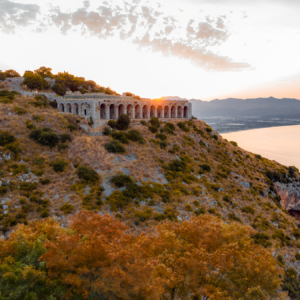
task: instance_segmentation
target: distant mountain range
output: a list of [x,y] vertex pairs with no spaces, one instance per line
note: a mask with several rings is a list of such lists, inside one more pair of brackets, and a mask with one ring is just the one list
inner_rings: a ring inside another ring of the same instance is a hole
[[[263,117],[294,118],[300,119],[300,100],[288,98],[279,99],[271,97],[267,98],[241,99],[232,98],[228,98],[223,100],[216,99],[211,101],[205,101],[194,99],[189,100],[193,106],[193,115],[197,117],[222,116],[225,117]],[[171,97],[174,98],[180,99],[179,97]],[[187,100],[185,98],[181,98],[184,100]],[[163,97],[166,98],[172,98],[170,97]]]

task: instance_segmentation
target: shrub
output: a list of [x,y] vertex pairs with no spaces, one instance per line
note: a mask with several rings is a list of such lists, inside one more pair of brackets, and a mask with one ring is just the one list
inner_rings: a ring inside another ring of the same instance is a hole
[[300,253],[298,251],[295,256],[296,261],[297,260],[300,260]]
[[253,239],[255,244],[261,245],[266,248],[273,245],[272,244],[269,240],[270,240],[270,236],[264,233],[259,233],[259,232],[251,236]]
[[56,109],[57,107],[57,102],[55,101],[50,101],[49,103],[51,107]]
[[238,146],[237,142],[231,141],[230,142],[231,144],[236,147]]
[[63,143],[67,142],[65,141],[70,141],[71,143],[72,139],[70,135],[71,134],[66,133],[62,134],[60,136],[60,141]]
[[25,123],[27,128],[31,130],[36,129],[36,126],[33,124],[32,124],[31,120],[26,120]]
[[23,82],[23,84],[27,86],[29,89],[33,90],[40,90],[47,89],[50,87],[48,82],[42,77],[39,75],[31,73],[27,73],[27,74]]
[[68,124],[67,127],[71,132],[76,131],[77,131],[77,126],[73,124]]
[[150,121],[150,124],[155,127],[158,128],[160,127],[160,123],[158,118],[156,117],[152,117]]
[[280,254],[277,256],[277,259],[280,265],[284,266],[285,264],[283,256]]
[[100,180],[100,176],[98,174],[94,169],[90,169],[86,167],[79,167],[78,170],[78,177],[81,179],[91,182],[96,182]]
[[27,191],[32,191],[36,189],[38,184],[37,182],[31,183],[26,182],[22,182],[20,185],[20,190]]
[[167,136],[163,134],[159,133],[161,134],[156,134],[156,138],[160,139],[161,140],[166,140],[167,138]]
[[250,206],[246,206],[242,208],[242,211],[246,213],[249,213],[253,215],[255,212],[254,208],[253,208]]
[[161,129],[161,132],[164,133],[170,134],[174,135],[174,131],[170,128],[165,126],[165,127]]
[[7,99],[11,102],[8,103],[11,103],[14,99],[15,95],[20,95],[19,93],[15,91],[11,91],[11,92],[7,90],[1,90],[0,93],[0,98],[2,98],[2,97]]
[[133,179],[130,176],[123,174],[119,175],[116,175],[111,178],[111,183],[115,184],[118,188],[125,186],[130,183],[134,183]]
[[126,114],[122,114],[118,119],[116,124],[116,128],[119,130],[124,130],[128,129],[130,123],[130,119]]
[[153,133],[155,133],[159,130],[157,128],[153,126],[149,126],[148,129]]
[[208,127],[207,126],[206,130],[209,134],[210,133],[212,132],[212,128]]
[[61,210],[64,214],[68,214],[70,213],[74,210],[74,206],[71,204],[65,203],[60,207],[60,212]]
[[256,153],[255,158],[256,158],[261,160],[262,158],[262,156],[257,154]]
[[165,127],[167,127],[171,129],[173,132],[175,129],[175,128],[174,124],[167,122],[169,123],[166,123]]
[[128,205],[132,200],[132,199],[125,196],[124,195],[122,192],[118,191],[114,191],[108,198],[107,196],[107,200],[110,206],[110,209],[113,211],[118,211],[118,208],[122,208]]
[[57,160],[50,163],[50,164],[55,172],[63,172],[65,168],[68,164],[67,162],[61,160]]
[[230,220],[240,222],[241,223],[240,217],[239,219],[237,216],[234,215],[236,214],[230,213],[228,216]]
[[107,136],[111,134],[112,132],[112,130],[108,127],[104,127],[104,129],[102,133],[103,133],[103,135]]
[[43,210],[40,215],[42,219],[43,218],[46,218],[50,216],[50,215],[49,211],[45,210]]
[[58,145],[58,149],[59,151],[68,149],[68,145],[63,143]]
[[107,124],[108,124],[108,127],[109,125],[112,129],[116,128],[117,124],[116,121],[113,120],[109,120]]
[[224,201],[228,203],[232,203],[231,202],[229,195],[224,195],[223,198]]
[[127,135],[127,138],[132,141],[139,142],[141,144],[145,144],[145,143],[144,139],[141,134],[138,130],[130,130]]
[[159,144],[161,149],[165,149],[167,146],[167,141],[160,141],[160,143]]
[[3,194],[7,193],[8,189],[6,186],[0,186],[0,195],[5,195]]
[[4,145],[10,144],[16,141],[15,137],[7,131],[4,131],[0,133],[0,145],[2,146],[6,146]]
[[26,114],[26,110],[20,107],[16,106],[13,107],[15,112],[16,113],[19,115],[23,115]]
[[186,204],[185,206],[185,210],[190,212],[193,211],[191,204]]
[[298,278],[298,275],[296,270],[292,268],[288,268],[285,272],[284,278],[282,286],[282,290],[287,291],[290,298],[291,299],[299,299],[300,297],[300,282]]
[[180,122],[176,124],[178,125],[177,126],[182,130],[186,132],[189,132],[191,130],[184,124],[186,123]]
[[205,171],[210,172],[211,171],[211,167],[207,164],[204,164],[200,165],[201,169]]
[[45,185],[50,183],[52,181],[50,179],[46,178],[42,179],[41,178],[40,183],[43,185]]
[[41,145],[50,147],[51,149],[56,146],[59,142],[59,138],[57,134],[53,132],[46,131],[42,131],[38,139],[38,141]]
[[113,132],[111,135],[114,140],[118,140],[122,143],[124,144],[128,144],[127,133],[123,132]]
[[43,122],[45,119],[43,115],[35,115],[34,117],[33,115],[33,120],[39,122]]
[[147,124],[145,120],[141,120],[140,123],[145,126],[147,126]]
[[126,149],[117,141],[115,140],[113,141],[105,144],[105,149],[110,153],[118,153],[122,154],[126,153]]

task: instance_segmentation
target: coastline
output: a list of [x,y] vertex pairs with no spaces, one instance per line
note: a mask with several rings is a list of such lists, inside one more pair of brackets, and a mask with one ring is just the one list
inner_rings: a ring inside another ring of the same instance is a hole
[[274,160],[284,165],[289,166],[293,165],[300,169],[300,125],[292,125],[288,126],[280,126],[246,130],[226,133],[220,135],[229,141],[233,141],[237,142],[239,147],[256,154],[259,154],[271,160]]

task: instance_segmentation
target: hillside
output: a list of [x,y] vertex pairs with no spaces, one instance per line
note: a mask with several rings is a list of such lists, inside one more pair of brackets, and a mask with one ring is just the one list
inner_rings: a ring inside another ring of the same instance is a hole
[[[87,136],[79,126],[82,121],[78,116],[67,114],[59,114],[44,97],[31,98],[12,93],[0,93],[0,136],[1,186],[0,227],[3,239],[9,236],[19,223],[27,225],[30,221],[52,217],[64,227],[68,226],[71,217],[82,209],[112,215],[131,228],[142,231],[154,228],[167,219],[176,222],[191,220],[196,216],[214,216],[227,223],[250,225],[256,232],[251,235],[255,243],[270,250],[278,260],[280,267],[287,268],[291,267],[300,272],[299,254],[300,222],[288,212],[276,190],[274,183],[296,185],[299,181],[299,171],[292,167],[288,168],[277,163],[239,148],[236,143],[225,140],[202,121],[198,120],[157,124],[154,119],[152,126],[146,123],[107,135],[92,137]],[[108,151],[117,151],[125,147],[125,153],[113,153]],[[105,129],[107,134],[112,130]]]

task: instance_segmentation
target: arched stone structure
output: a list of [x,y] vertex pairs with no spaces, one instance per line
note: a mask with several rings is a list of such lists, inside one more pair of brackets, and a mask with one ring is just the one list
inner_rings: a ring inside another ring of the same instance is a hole
[[120,116],[125,113],[125,106],[122,104],[120,104],[118,110],[118,115]]
[[136,105],[135,108],[135,119],[141,119],[142,118],[141,115],[141,106],[140,105]]
[[150,118],[155,117],[156,117],[156,108],[153,104],[150,108]]
[[143,108],[143,116],[141,116],[145,119],[149,118],[148,117],[149,111],[149,109],[147,105],[144,105]]
[[116,119],[116,108],[115,104],[111,104],[109,107],[109,112],[110,110],[109,116],[110,114],[110,119]]
[[133,119],[134,117],[133,111],[133,107],[130,103],[127,107],[127,114],[129,117],[129,118]]
[[104,103],[100,105],[100,119],[106,119],[106,106]]
[[177,118],[182,118],[182,116],[183,110],[181,106],[178,106],[177,111]]
[[77,103],[75,103],[74,106],[74,114],[79,115],[79,108]]
[[83,103],[81,106],[81,115],[83,116],[87,116],[87,109],[85,104]]
[[59,106],[59,111],[64,112],[65,112],[65,108],[64,104],[61,103]]
[[68,103],[67,102],[66,109],[67,114],[68,113],[72,113],[72,108],[70,104]]
[[183,114],[183,118],[187,118],[188,116],[188,107],[186,106],[184,106]]
[[169,118],[170,117],[169,114],[170,114],[170,110],[169,106],[165,106],[164,109],[164,118]]
[[160,104],[157,108],[157,117],[159,118],[163,118],[164,117],[163,114],[163,110],[161,105]]
[[171,118],[176,118],[177,116],[177,111],[175,106],[172,106],[171,109]]

